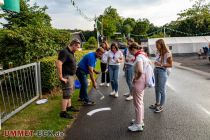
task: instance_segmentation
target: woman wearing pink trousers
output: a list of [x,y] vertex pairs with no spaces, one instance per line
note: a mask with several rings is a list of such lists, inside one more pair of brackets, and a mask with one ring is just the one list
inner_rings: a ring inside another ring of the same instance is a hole
[[148,59],[137,49],[139,48],[138,44],[134,43],[132,43],[129,48],[130,53],[134,55],[135,55],[134,70],[133,89],[132,87],[133,97],[133,101],[135,109],[135,120],[132,125],[128,127],[129,130],[133,132],[139,131],[143,131],[144,124],[143,119],[144,121],[144,105],[143,101],[145,85],[145,80],[146,80],[144,72],[143,74],[143,69],[144,59]]

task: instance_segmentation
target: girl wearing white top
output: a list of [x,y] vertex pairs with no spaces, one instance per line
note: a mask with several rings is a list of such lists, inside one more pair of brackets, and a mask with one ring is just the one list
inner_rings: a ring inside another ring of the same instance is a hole
[[109,94],[115,97],[116,97],[120,96],[118,94],[118,87],[119,79],[118,81],[119,73],[120,63],[124,62],[123,61],[123,55],[121,51],[119,49],[117,44],[116,43],[112,43],[111,45],[111,49],[108,54],[108,61],[109,69],[108,67],[111,82],[112,92]]
[[[134,43],[132,43],[129,48],[130,53],[134,55],[135,55],[134,70],[134,77],[132,81],[132,86],[133,102],[135,109],[135,120],[132,125],[128,127],[129,130],[133,132],[139,131],[143,131],[144,123],[144,104],[143,100],[144,94],[146,76],[144,72],[143,73],[143,69],[145,61],[144,58],[145,59],[148,59],[141,53],[139,53],[139,48],[138,44]],[[140,57],[138,56],[141,55]]]
[[102,42],[102,47],[105,51],[105,52],[102,57],[101,60],[101,71],[102,73],[101,78],[101,82],[100,86],[101,86],[105,85],[105,81],[106,82],[106,86],[109,87],[110,80],[109,73],[110,72],[106,71],[107,67],[107,63],[109,51],[109,46],[107,42],[105,41],[106,42]]
[[157,54],[156,57],[154,73],[155,77],[155,88],[156,100],[155,104],[150,106],[150,109],[155,109],[154,111],[155,113],[159,113],[159,112],[163,111],[163,106],[165,102],[166,90],[166,84],[168,77],[168,73],[172,66],[172,55],[168,48],[165,44],[163,39],[160,39],[156,41]]

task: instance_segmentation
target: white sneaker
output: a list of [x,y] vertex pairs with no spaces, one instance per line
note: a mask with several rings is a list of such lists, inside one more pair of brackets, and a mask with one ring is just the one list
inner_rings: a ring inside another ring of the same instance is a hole
[[109,94],[112,96],[116,95],[115,94],[115,91],[113,91]]
[[111,84],[107,83],[106,86],[109,87],[110,85]]
[[127,128],[129,129],[129,130],[133,132],[142,131],[143,131],[143,129],[142,125],[138,124],[135,124],[135,123]]
[[126,98],[126,102],[127,101],[133,100],[133,96],[130,95],[130,96]]
[[129,91],[128,93],[125,93],[124,96],[129,96],[130,95]]
[[[132,119],[130,123],[131,125],[135,124],[135,119]],[[143,122],[139,125],[143,125],[141,126],[144,127],[144,122]]]
[[117,91],[114,96],[117,98],[118,96],[119,98],[119,95]]
[[102,86],[106,84],[105,83],[101,83],[98,85]]

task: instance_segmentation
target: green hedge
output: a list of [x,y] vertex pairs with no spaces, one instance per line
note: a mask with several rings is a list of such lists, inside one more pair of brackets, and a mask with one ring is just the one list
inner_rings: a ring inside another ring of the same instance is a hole
[[56,70],[55,63],[55,62],[57,58],[57,56],[53,56],[51,57],[47,57],[40,60],[41,64],[40,62],[41,66],[40,65],[41,69],[41,79],[42,87],[42,91],[49,91],[53,89],[54,87],[58,87],[59,86],[59,82]]
[[[42,90],[44,92],[48,92],[53,90],[54,88],[59,86],[60,82],[59,82],[56,68],[55,63],[57,59],[57,56],[52,56],[50,57],[46,57],[40,60],[41,64],[41,74]],[[85,50],[83,51],[79,51],[75,53],[77,54],[75,54],[77,62],[79,62],[80,59],[86,54],[92,50]]]

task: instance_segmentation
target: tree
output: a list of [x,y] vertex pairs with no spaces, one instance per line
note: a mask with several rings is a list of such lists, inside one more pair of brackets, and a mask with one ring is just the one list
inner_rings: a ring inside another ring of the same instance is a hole
[[69,40],[71,36],[69,31],[53,29],[50,24],[51,18],[45,13],[46,7],[41,8],[35,4],[35,5],[31,7],[23,0],[21,0],[20,13],[10,13],[6,12],[5,17],[8,23],[4,24],[4,29],[0,31],[2,32],[2,36],[0,39],[0,60],[4,63],[4,67],[7,67],[7,62],[13,62],[15,67],[16,66],[24,64],[31,62],[37,61],[37,60],[47,56],[57,55],[57,51],[64,47]]
[[177,20],[172,22],[167,26],[175,30],[182,31],[180,32],[171,32],[172,36],[187,36],[202,35],[206,35],[203,33],[206,33],[210,31],[210,3],[205,4],[205,0],[195,0],[195,4],[192,7],[192,8],[187,9],[182,12],[178,14],[179,16]]
[[51,27],[51,22],[50,24],[51,19],[49,15],[46,14],[46,11],[47,7],[45,6],[41,8],[35,3],[34,6],[30,7],[28,3],[23,0],[20,0],[20,13],[16,13],[10,12],[4,10],[5,14],[0,15],[3,16],[8,23],[3,24],[3,27],[9,29],[19,27],[25,27],[31,25],[37,26],[39,27],[46,26]]
[[[116,9],[111,7],[110,5],[109,7],[105,9],[104,14],[99,16],[98,19],[103,25],[103,33],[104,35],[109,37],[113,36],[115,32],[120,31],[122,26],[122,19],[117,12],[117,10]],[[101,30],[102,25],[101,27],[99,24],[99,30]]]
[[126,18],[123,23],[122,32],[124,34],[127,36],[132,32],[136,24],[136,23],[134,18]]
[[[142,36],[141,39],[142,38],[144,37],[143,36],[147,36],[147,32],[149,29],[149,27],[150,23],[148,19],[141,19],[137,20],[136,24],[132,32],[132,34],[133,34],[137,35]],[[134,37],[136,41],[137,39],[138,41],[139,37]]]

